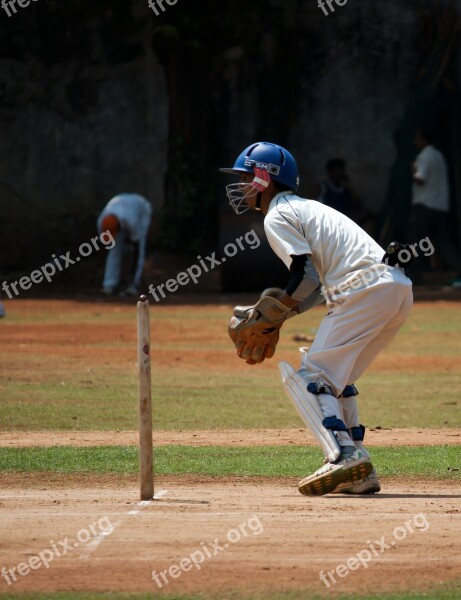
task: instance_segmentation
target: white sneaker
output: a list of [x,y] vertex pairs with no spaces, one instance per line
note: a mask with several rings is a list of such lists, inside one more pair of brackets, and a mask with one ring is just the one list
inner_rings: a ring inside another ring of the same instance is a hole
[[377,475],[376,469],[373,469],[369,475],[361,480],[350,483],[340,483],[332,493],[337,494],[350,494],[369,495],[377,493],[382,489]]
[[337,463],[327,463],[313,474],[301,480],[298,485],[298,489],[302,495],[324,495],[333,492],[341,483],[352,483],[366,478],[372,472],[373,467],[369,457],[365,453],[360,450],[355,450],[352,455]]

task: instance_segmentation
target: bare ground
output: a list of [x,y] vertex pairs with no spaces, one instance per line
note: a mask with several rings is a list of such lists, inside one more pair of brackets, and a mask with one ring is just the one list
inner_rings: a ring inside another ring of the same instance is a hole
[[[74,477],[64,476],[32,481],[29,475],[3,476],[0,497],[0,564],[10,568],[55,545],[63,552],[63,542],[68,538],[68,549],[61,557],[54,556],[47,569],[42,566],[21,577],[14,571],[17,581],[9,585],[1,578],[0,590],[33,591],[80,590],[156,591],[161,588],[151,579],[151,571],[161,572],[195,553],[197,562],[204,556],[203,563],[186,571],[173,571],[177,578],[167,575],[169,583],[159,580],[163,591],[184,592],[231,590],[260,591],[278,589],[308,590],[313,593],[390,590],[429,586],[435,582],[447,582],[458,577],[461,570],[461,492],[452,483],[402,482],[387,480],[385,492],[372,497],[329,496],[309,499],[297,494],[294,481],[239,478],[164,477],[157,482],[158,500],[139,506],[137,488],[130,479],[112,478],[100,485],[94,476],[83,486],[77,486]],[[319,571],[329,572],[360,553],[364,564],[353,561],[354,570],[342,577],[328,578],[329,588],[320,579]],[[92,524],[97,536],[89,532]],[[102,530],[110,533],[101,537]]]
[[[0,592],[79,590],[104,591],[157,591],[161,588],[151,579],[151,570],[164,571],[187,557],[218,553],[197,566],[168,575],[169,583],[159,580],[163,592],[228,591],[302,590],[303,600],[316,593],[375,592],[425,588],[461,577],[461,492],[457,483],[436,481],[384,479],[382,493],[372,497],[328,496],[308,499],[298,494],[295,479],[228,477],[169,476],[156,479],[157,500],[140,506],[136,477],[110,475],[0,472],[0,565],[12,570],[9,587],[5,577],[0,577]],[[56,365],[56,349],[67,357],[124,367],[132,365],[132,356],[119,346],[102,350],[99,341],[106,339],[128,341],[135,348],[135,328],[120,322],[115,330],[111,324],[84,323],[88,314],[131,313],[135,307],[109,303],[21,300],[6,304],[9,315],[24,309],[37,320],[34,324],[18,321],[2,330],[2,343],[6,350],[0,370],[5,376],[24,381],[24,361],[30,356],[40,356],[44,364]],[[286,444],[314,444],[305,429],[282,430],[198,431],[154,431],[154,444],[250,446]],[[0,447],[61,446],[136,445],[138,433],[126,431],[56,432],[5,431],[0,432]],[[185,323],[182,328],[173,328],[167,318],[156,323],[159,339],[180,344],[185,335],[198,346],[195,352],[184,353],[171,347],[157,356],[159,364],[171,365],[180,358],[188,370],[235,363],[235,356],[229,352],[216,353],[202,348],[203,334]],[[452,429],[371,430],[367,431],[367,446],[461,444],[461,430]],[[459,358],[430,356],[400,360],[386,354],[374,363],[375,370],[407,370],[425,372],[432,367],[458,373]],[[55,552],[47,569],[42,562],[26,575],[17,574],[28,566],[20,565],[54,546],[62,552],[59,558]],[[345,574],[321,581],[320,571],[327,573],[360,555],[362,562],[349,562],[355,569]],[[41,321],[41,316],[51,310],[61,315],[72,309],[75,322],[51,323]],[[26,375],[40,381],[44,368]],[[187,306],[169,306],[168,311],[184,312]],[[226,299],[220,308],[227,316],[230,299]],[[109,523],[114,529],[102,531],[97,523]],[[90,532],[87,542],[77,539]],[[206,316],[207,305],[197,307]],[[452,303],[438,303],[438,310]],[[246,527],[247,536],[240,532],[239,527]]]
[[[154,431],[153,436],[154,445],[161,446],[173,444],[193,446],[208,446],[212,445],[229,446],[313,445],[317,445],[307,429],[261,429],[239,430],[206,430]],[[131,431],[0,431],[0,447],[31,447],[36,446],[47,447],[64,445],[85,447],[113,445],[136,445],[138,441],[138,432]],[[461,445],[461,429],[432,429],[415,428],[411,429],[367,429],[366,446],[383,446],[387,447],[402,446]]]

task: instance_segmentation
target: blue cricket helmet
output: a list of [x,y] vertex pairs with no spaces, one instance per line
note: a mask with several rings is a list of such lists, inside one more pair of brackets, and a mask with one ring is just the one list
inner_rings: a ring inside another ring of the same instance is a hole
[[286,186],[292,190],[297,192],[299,185],[299,171],[295,159],[289,151],[279,145],[267,142],[258,142],[250,145],[238,156],[232,168],[220,168],[221,172],[233,174],[248,173],[254,173],[254,167],[262,169],[266,171],[270,174],[272,180]]

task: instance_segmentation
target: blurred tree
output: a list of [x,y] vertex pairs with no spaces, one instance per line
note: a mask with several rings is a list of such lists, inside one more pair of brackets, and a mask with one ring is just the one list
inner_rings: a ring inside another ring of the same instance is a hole
[[[455,83],[457,76],[455,71],[456,63],[454,51],[461,24],[461,18],[451,4],[443,8],[421,11],[420,18],[421,61],[419,75],[419,80],[415,83],[413,95],[407,102],[402,121],[393,136],[397,155],[390,174],[386,201],[383,206],[377,233],[382,244],[386,244],[395,239],[414,242],[405,238],[411,210],[412,186],[411,165],[416,152],[412,142],[417,128],[426,127],[435,130],[438,140],[438,145],[447,159],[450,173],[452,199],[461,203],[461,173],[459,166],[461,154],[461,133],[458,126],[460,100],[458,90]],[[456,202],[452,202],[453,224],[460,223],[456,218],[456,212],[461,210],[461,204],[456,207]]]
[[[200,251],[204,246],[217,241],[217,222],[219,191],[218,166],[229,161],[228,134],[230,105],[232,96],[230,73],[237,69],[236,82],[240,93],[252,92],[256,94],[258,107],[255,131],[248,131],[247,144],[257,137],[274,138],[285,144],[297,106],[295,102],[299,61],[293,29],[301,0],[275,1],[266,4],[262,15],[260,6],[242,0],[217,2],[210,0],[193,3],[184,0],[161,16],[161,24],[153,24],[152,35],[153,47],[164,68],[169,98],[169,139],[168,168],[166,176],[166,199],[162,222],[162,242],[173,249]],[[288,106],[286,100],[287,94],[291,100]]]

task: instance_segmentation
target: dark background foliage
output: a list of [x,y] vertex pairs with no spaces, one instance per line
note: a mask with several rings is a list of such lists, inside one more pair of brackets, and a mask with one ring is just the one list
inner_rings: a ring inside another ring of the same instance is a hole
[[[355,184],[375,218],[368,228],[383,244],[396,236],[404,236],[409,212],[414,129],[423,124],[437,129],[438,142],[449,163],[453,206],[452,235],[458,235],[461,194],[461,137],[459,117],[461,83],[459,25],[460,1],[351,0],[326,17],[313,0],[274,0],[249,2],[242,0],[179,0],[157,17],[145,0],[38,0],[10,17],[0,10],[0,270],[21,271],[94,235],[96,216],[110,197],[123,190],[144,193],[155,205],[155,218],[149,241],[151,249],[172,251],[189,257],[215,247],[234,232],[232,216],[225,210],[224,179],[216,169],[231,164],[243,147],[261,138],[288,146],[298,159],[304,196],[313,182],[324,176],[324,162],[333,155],[345,156]],[[245,229],[261,223],[247,218],[240,221]]]

